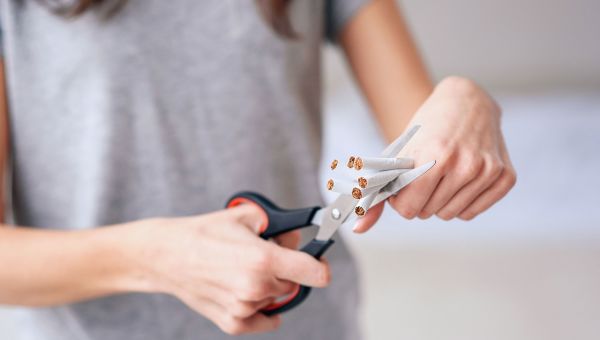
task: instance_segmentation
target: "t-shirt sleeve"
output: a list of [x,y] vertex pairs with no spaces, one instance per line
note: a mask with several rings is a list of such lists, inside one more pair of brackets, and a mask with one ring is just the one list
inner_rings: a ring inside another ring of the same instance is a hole
[[339,34],[343,28],[354,15],[357,14],[362,6],[371,0],[325,0],[325,37],[332,42],[336,42]]
[[[3,57],[4,55],[4,46],[3,33],[2,22],[0,18],[0,57]],[[0,13],[1,15],[1,11]]]

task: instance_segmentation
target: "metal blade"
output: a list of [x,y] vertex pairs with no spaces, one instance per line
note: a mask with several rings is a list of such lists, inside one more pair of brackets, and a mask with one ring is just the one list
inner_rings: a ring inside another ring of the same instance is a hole
[[353,212],[358,200],[350,195],[345,194],[341,194],[333,203],[318,211],[313,218],[312,224],[320,226],[315,239],[323,241],[330,239],[337,230],[347,219]]
[[383,201],[393,195],[425,173],[435,165],[436,161],[434,160],[420,166],[414,169],[402,174],[397,178],[384,187],[376,197],[371,206],[373,206]]
[[395,157],[403,148],[410,140],[420,128],[420,125],[415,125],[406,132],[400,136],[385,148],[381,155],[384,157]]

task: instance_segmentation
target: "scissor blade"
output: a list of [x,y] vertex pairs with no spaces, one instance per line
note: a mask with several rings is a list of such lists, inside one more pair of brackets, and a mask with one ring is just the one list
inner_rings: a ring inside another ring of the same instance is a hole
[[411,139],[419,129],[422,126],[418,125],[415,125],[406,132],[400,136],[385,148],[381,155],[384,157],[395,157]]
[[420,166],[414,169],[404,173],[398,176],[395,180],[391,182],[383,188],[376,197],[371,206],[373,206],[383,201],[393,195],[425,173],[435,165],[436,161],[434,160]]
[[313,218],[312,224],[320,226],[315,239],[323,241],[329,240],[338,229],[347,219],[353,212],[358,200],[347,194],[341,194],[335,201],[326,207],[318,211]]

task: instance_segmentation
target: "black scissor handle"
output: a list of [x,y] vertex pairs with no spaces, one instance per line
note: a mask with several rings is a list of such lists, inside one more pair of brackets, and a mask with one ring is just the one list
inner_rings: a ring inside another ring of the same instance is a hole
[[313,207],[289,210],[280,208],[261,194],[253,192],[246,191],[237,193],[228,200],[227,209],[242,204],[256,204],[264,213],[264,222],[260,230],[260,236],[265,239],[268,239],[290,231],[310,226],[313,217],[320,207]]
[[[254,204],[259,207],[264,214],[263,218],[264,222],[260,229],[260,237],[267,239],[294,230],[309,226],[315,214],[321,207],[313,207],[289,210],[280,208],[264,196],[258,193],[245,191],[238,193],[231,197],[227,203],[227,208],[231,208],[243,204]],[[263,309],[262,313],[266,315],[275,315],[289,310],[295,307],[304,301],[308,296],[311,290],[311,287],[299,285],[294,292],[283,299],[272,304]],[[319,260],[323,254],[334,242],[333,240],[321,241],[313,239],[300,250]]]

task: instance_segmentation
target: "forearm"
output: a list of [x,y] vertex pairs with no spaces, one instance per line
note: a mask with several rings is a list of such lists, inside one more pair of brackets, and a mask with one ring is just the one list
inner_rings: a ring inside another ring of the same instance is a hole
[[354,74],[387,140],[391,141],[401,134],[417,109],[432,92],[433,86],[423,62],[413,41],[410,33],[396,5],[394,0],[371,0],[346,26],[340,36],[341,42]]
[[0,304],[36,306],[44,306],[68,303],[102,296],[130,291],[143,291],[148,289],[144,276],[135,259],[140,258],[142,254],[135,254],[135,225],[130,224],[82,231],[66,231],[23,228],[0,227],[0,300]]
[[5,218],[4,206],[5,178],[8,154],[9,137],[8,132],[8,103],[6,93],[4,66],[3,60],[0,56],[0,224],[4,222]]

